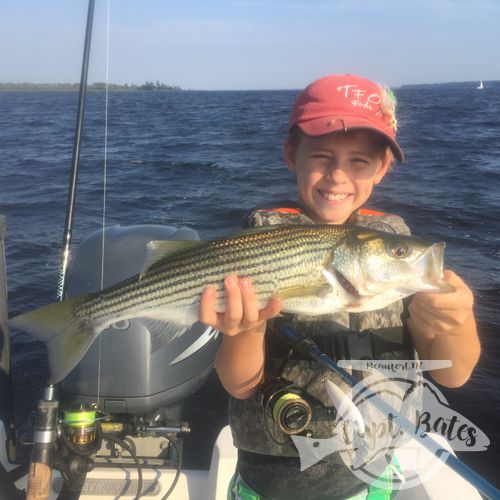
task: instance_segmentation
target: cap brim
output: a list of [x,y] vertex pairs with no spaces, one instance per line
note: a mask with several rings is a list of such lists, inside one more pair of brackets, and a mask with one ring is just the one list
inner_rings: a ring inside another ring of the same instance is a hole
[[343,130],[366,129],[372,130],[382,135],[388,142],[394,154],[396,160],[401,163],[404,159],[404,154],[401,148],[389,132],[370,121],[359,117],[347,117],[345,116],[341,118],[337,117],[323,117],[303,122],[297,124],[304,134],[311,137],[316,137]]

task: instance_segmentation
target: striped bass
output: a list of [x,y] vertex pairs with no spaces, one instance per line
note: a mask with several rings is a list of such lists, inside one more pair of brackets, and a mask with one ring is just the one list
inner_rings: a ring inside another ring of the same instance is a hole
[[444,243],[428,243],[418,238],[380,232],[360,227],[333,225],[294,225],[249,229],[232,236],[207,242],[193,241],[156,241],[148,243],[148,259],[140,274],[99,292],[75,297],[28,312],[12,319],[9,325],[21,329],[46,342],[48,347],[52,384],[62,380],[76,365],[99,334],[114,323],[131,318],[144,317],[169,323],[170,340],[182,334],[197,320],[200,296],[207,285],[216,286],[216,310],[223,313],[225,306],[224,278],[232,273],[252,278],[260,307],[265,307],[272,296],[283,298],[283,311],[308,316],[331,314],[342,309],[352,312],[376,310],[418,291],[449,291],[450,286],[443,279],[443,259]]

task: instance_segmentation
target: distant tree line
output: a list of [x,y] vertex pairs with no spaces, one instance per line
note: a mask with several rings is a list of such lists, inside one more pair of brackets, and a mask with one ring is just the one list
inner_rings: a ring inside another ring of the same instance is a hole
[[[0,91],[79,91],[79,83],[49,83],[45,84],[37,83],[0,83]],[[168,85],[160,81],[152,82],[146,81],[143,85],[133,84],[108,84],[108,91],[166,91],[181,90],[179,86]],[[101,82],[97,82],[87,85],[87,89],[91,91],[102,91],[106,90],[106,83]]]

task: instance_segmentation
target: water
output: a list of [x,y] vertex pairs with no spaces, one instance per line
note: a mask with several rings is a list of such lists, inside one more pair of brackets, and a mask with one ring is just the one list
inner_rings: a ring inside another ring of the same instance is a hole
[[[240,227],[242,218],[249,209],[294,197],[294,182],[282,161],[282,142],[286,129],[287,116],[295,91],[216,92],[112,93],[109,100],[106,214],[107,224],[158,223],[193,227],[204,239],[230,233]],[[483,348],[481,360],[469,382],[462,388],[444,391],[451,405],[486,432],[492,443],[488,452],[461,453],[459,457],[498,485],[497,472],[499,462],[497,412],[500,407],[500,390],[498,386],[500,312],[500,248],[498,214],[500,210],[500,122],[500,82],[496,82],[477,92],[476,83],[398,88],[400,140],[407,160],[387,176],[372,197],[372,206],[404,216],[415,234],[447,242],[446,264],[466,280],[475,293],[475,306]],[[7,255],[10,315],[14,315],[55,299],[70,170],[77,103],[77,93],[0,93],[0,110],[3,126],[0,130],[1,163],[0,212],[8,216]],[[102,212],[104,147],[104,93],[88,94],[74,232],[74,245],[101,225]],[[32,429],[36,401],[41,395],[48,369],[44,347],[20,332],[12,337],[13,376],[16,389],[16,416],[19,429]]]

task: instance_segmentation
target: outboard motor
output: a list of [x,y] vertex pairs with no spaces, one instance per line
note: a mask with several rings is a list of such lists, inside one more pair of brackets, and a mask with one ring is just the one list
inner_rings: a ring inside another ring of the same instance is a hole
[[[212,370],[216,351],[219,343],[217,332],[200,323],[196,323],[181,336],[166,342],[163,333],[169,326],[164,323],[144,318],[137,318],[116,323],[101,334],[77,366],[60,384],[60,400],[66,404],[91,404],[99,400],[101,409],[106,413],[132,416],[149,414],[156,419],[158,409],[162,409],[168,419],[179,418],[179,403],[203,384]],[[126,227],[116,226],[105,229],[104,255],[104,289],[139,273],[147,257],[147,244],[154,240],[199,240],[198,234],[192,229],[155,225],[138,225]],[[98,291],[101,287],[102,230],[98,230],[85,239],[80,245],[73,261],[68,280],[68,297]]]

